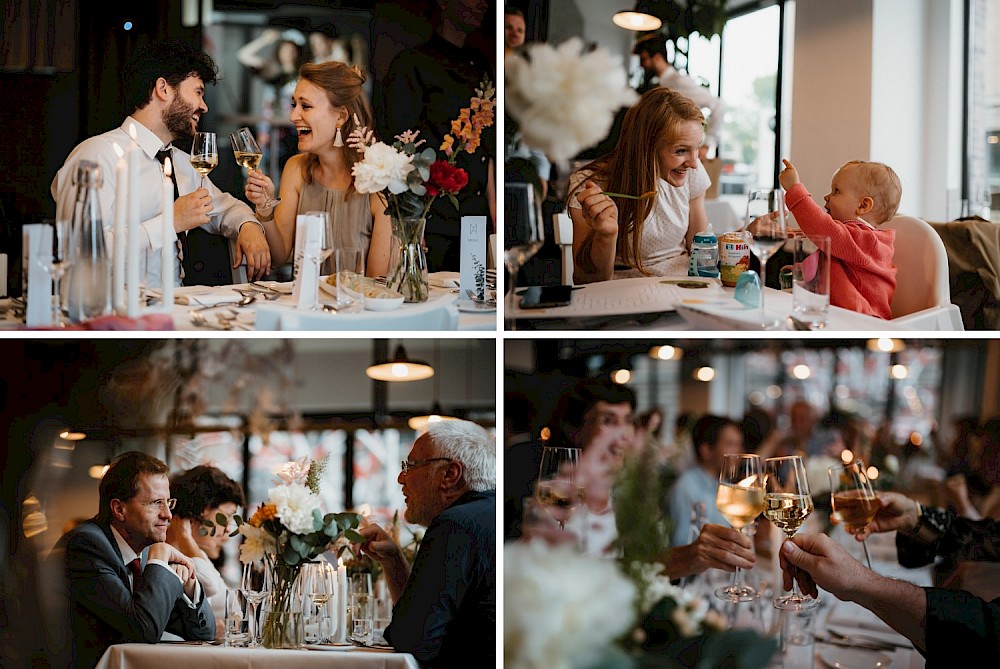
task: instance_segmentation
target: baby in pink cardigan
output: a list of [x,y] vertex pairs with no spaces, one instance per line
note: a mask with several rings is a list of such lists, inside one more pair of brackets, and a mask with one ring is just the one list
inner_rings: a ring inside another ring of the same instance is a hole
[[779,174],[780,185],[786,192],[785,201],[801,230],[808,236],[828,236],[831,240],[830,297],[833,305],[885,319],[891,318],[891,305],[896,283],[896,268],[892,262],[895,231],[880,227],[893,218],[899,205],[901,194],[900,180],[891,168],[881,162],[851,161],[842,166],[833,176],[830,193],[824,197],[825,210],[815,203],[799,179],[798,172],[788,160],[783,160],[785,167]]

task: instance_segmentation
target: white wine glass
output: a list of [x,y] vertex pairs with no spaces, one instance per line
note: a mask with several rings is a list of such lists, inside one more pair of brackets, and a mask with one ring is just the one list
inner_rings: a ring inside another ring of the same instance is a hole
[[[764,465],[765,489],[765,516],[785,534],[786,540],[791,538],[814,509],[814,504],[811,496],[805,467],[801,456],[794,455],[766,459]],[[786,610],[799,611],[814,608],[819,600],[807,597],[800,591],[797,581],[793,577],[791,593],[774,598],[773,603],[775,608]]]
[[332,636],[332,631],[330,627],[329,603],[334,597],[336,572],[330,563],[322,561],[306,563],[303,567],[301,578],[305,603],[309,608],[308,616],[306,620],[306,639],[311,642],[322,643],[330,641]]
[[[321,275],[323,263],[333,254],[335,245],[333,223],[327,211],[311,211],[304,214],[312,222],[308,225],[318,225],[318,231],[308,237],[303,249],[303,257],[305,261],[316,264],[316,277]],[[310,310],[318,311],[323,309],[319,299],[317,292]]]
[[749,191],[745,225],[750,249],[760,259],[760,312],[761,328],[765,330],[776,329],[780,322],[776,319],[768,319],[765,310],[766,276],[766,262],[787,241],[783,191],[779,188],[758,189]]
[[557,523],[561,530],[565,530],[565,526],[584,499],[583,488],[577,478],[577,473],[582,449],[576,448],[544,446],[534,496],[536,501]]
[[[831,487],[831,505],[834,514],[843,524],[848,533],[856,536],[863,533],[878,511],[881,505],[874,492],[867,474],[864,462],[859,459],[848,464],[838,465],[827,468]],[[866,541],[862,541],[865,556],[868,568],[872,567]]]
[[240,588],[250,607],[250,619],[249,623],[250,641],[247,647],[260,647],[260,624],[258,610],[261,603],[269,594],[266,585],[266,578],[264,569],[258,568],[253,564],[244,564]]
[[[229,133],[236,162],[249,171],[259,170],[259,165],[263,154],[250,128],[242,127],[233,133]],[[271,197],[261,205],[262,209],[272,208],[282,201],[277,197]]]
[[216,133],[212,132],[196,132],[194,136],[190,157],[190,161],[195,170],[200,174],[201,178],[200,187],[203,188],[206,176],[218,165],[218,158]]
[[504,260],[509,282],[506,311],[509,315],[509,329],[516,330],[516,320],[513,314],[516,301],[516,276],[525,263],[538,252],[544,241],[544,229],[539,198],[532,183],[506,183],[505,188],[504,243],[505,253]]
[[[764,486],[761,460],[759,456],[754,454],[724,454],[716,501],[717,509],[735,529],[748,536],[752,536],[748,529],[752,527],[756,519],[764,510]],[[715,592],[716,596],[730,602],[740,602],[753,601],[759,597],[757,590],[744,582],[742,570],[737,566],[731,585],[719,588]]]
[[61,280],[72,263],[73,249],[72,228],[71,221],[61,220],[54,220],[53,225],[53,251],[51,265],[54,295],[53,304],[53,325],[57,327],[65,327],[61,317],[62,310],[61,285]]

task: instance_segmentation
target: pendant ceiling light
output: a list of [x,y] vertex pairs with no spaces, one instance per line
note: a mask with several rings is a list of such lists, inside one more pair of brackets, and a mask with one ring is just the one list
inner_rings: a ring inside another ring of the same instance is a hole
[[632,11],[621,11],[616,13],[612,18],[614,24],[624,29],[641,32],[658,30],[662,25],[661,19],[648,12],[645,3],[638,1]]
[[368,367],[366,371],[367,376],[375,380],[390,382],[417,381],[429,378],[434,375],[434,368],[425,362],[417,360],[412,360],[408,357],[402,343],[396,349],[394,357],[391,361],[374,364]]
[[[454,420],[456,418],[446,415],[439,401],[439,376],[435,374],[434,381],[434,400],[430,412],[424,415],[416,416],[411,417],[408,421],[408,426],[415,431],[421,432],[425,430],[429,423],[445,420]],[[440,368],[439,349],[440,343],[435,340],[435,346],[434,365]]]

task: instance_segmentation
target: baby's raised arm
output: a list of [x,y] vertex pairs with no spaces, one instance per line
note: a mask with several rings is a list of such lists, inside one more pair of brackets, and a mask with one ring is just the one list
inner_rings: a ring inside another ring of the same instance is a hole
[[799,184],[800,180],[798,173],[794,166],[786,159],[781,159],[785,166],[785,167],[778,175],[780,186],[786,191]]

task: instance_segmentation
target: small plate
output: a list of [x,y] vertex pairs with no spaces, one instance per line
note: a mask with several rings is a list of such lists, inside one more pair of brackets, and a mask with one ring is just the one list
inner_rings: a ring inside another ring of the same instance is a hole
[[832,669],[885,669],[892,664],[891,657],[881,652],[851,648],[828,648],[820,650],[820,658]]
[[[365,309],[371,311],[390,311],[399,308],[405,300],[402,295],[377,284],[372,279],[365,279],[369,294],[365,299]],[[333,298],[337,298],[337,287],[326,282],[326,277],[321,277],[319,284],[320,290]],[[359,293],[348,288],[347,292],[348,296],[356,298]],[[371,292],[377,292],[387,297],[371,297]]]
[[496,312],[496,304],[490,304],[478,303],[469,299],[461,299],[456,301],[457,308],[460,312],[471,313],[491,313]]

